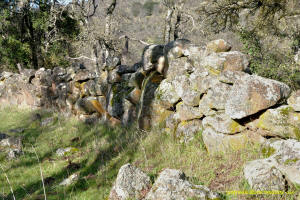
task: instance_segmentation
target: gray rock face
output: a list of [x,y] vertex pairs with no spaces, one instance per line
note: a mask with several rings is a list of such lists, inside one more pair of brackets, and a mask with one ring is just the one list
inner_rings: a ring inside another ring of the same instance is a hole
[[271,190],[269,189],[278,190],[283,190],[287,186],[286,183],[300,185],[300,142],[292,139],[286,140],[279,140],[265,145],[269,150],[272,153],[269,158],[256,160],[247,163],[244,167],[244,173],[245,177],[249,183],[252,188],[260,190]]
[[182,122],[178,124],[178,126],[176,130],[176,137],[180,139],[180,142],[182,142],[186,143],[194,139],[194,136],[198,133],[203,130],[202,123],[202,121],[197,119],[189,121],[182,121]]
[[168,108],[172,107],[175,103],[179,101],[180,97],[176,90],[177,90],[176,86],[179,86],[173,81],[169,81],[166,79],[164,80],[163,80],[155,92],[155,98],[159,101],[160,101],[163,106],[167,108]]
[[207,187],[199,185],[195,185],[186,180],[186,177],[184,173],[178,170],[172,169],[166,169],[161,172],[159,176],[155,182],[152,188],[145,198],[147,200],[185,200],[194,198],[203,200],[208,199],[215,199],[219,197],[218,193],[211,192]]
[[203,68],[197,68],[189,77],[190,86],[189,90],[193,92],[197,92],[199,96],[204,93],[206,93],[208,89],[212,88],[217,84],[219,83],[218,79],[214,76],[211,76],[207,70]]
[[200,65],[205,68],[206,68],[213,71],[211,72],[219,73],[223,71],[231,70],[232,71],[243,71],[247,70],[249,63],[248,59],[247,59],[246,55],[243,54],[237,51],[230,51],[232,52],[212,53],[204,57]]
[[210,127],[217,131],[217,132],[225,134],[235,134],[241,132],[247,128],[241,125],[237,122],[233,120],[227,115],[224,113],[217,113],[216,115],[210,116],[204,118],[202,123],[204,128],[208,128]]
[[226,114],[230,116],[233,119],[241,119],[248,116],[256,113],[264,109],[266,109],[276,104],[282,100],[288,97],[290,92],[290,88],[285,84],[274,80],[268,79],[253,75],[254,76],[246,76],[241,78],[240,80],[236,81],[228,95],[228,99],[225,106],[225,110]]
[[263,134],[269,136],[277,136],[281,138],[289,138],[300,139],[300,113],[295,112],[291,107],[287,105],[284,105],[274,109],[269,109],[260,116],[258,120],[254,122],[254,123],[258,129],[264,130]]
[[96,74],[87,70],[82,70],[78,72],[77,72],[74,78],[74,81],[89,81],[87,80],[95,79],[96,78]]
[[170,80],[174,79],[176,76],[180,75],[189,74],[187,73],[193,71],[193,67],[191,63],[190,62],[187,57],[181,57],[183,58],[174,59],[170,60],[168,64],[168,67],[164,70],[164,74],[165,78],[169,79]]
[[270,144],[270,147],[275,149],[275,154],[274,154],[269,158],[276,160],[277,164],[276,163],[276,168],[280,170],[285,176],[287,180],[291,183],[298,185],[300,185],[300,142],[296,140],[290,139],[286,140],[280,140]]
[[181,102],[176,105],[176,110],[178,114],[179,118],[181,121],[185,121],[195,119],[200,119],[203,115],[199,110],[197,107],[190,106],[185,104]]
[[292,92],[292,93],[290,97],[289,97],[287,101],[290,106],[296,111],[299,112],[300,110],[300,90],[299,90]]
[[252,188],[256,190],[280,190],[284,191],[285,187],[285,181],[283,177],[283,175],[279,170],[275,168],[275,164],[273,160],[269,159],[261,159],[263,160],[258,160],[252,161],[247,163],[244,169],[244,175],[246,179],[251,187]]
[[221,52],[226,52],[230,50],[231,48],[230,44],[228,44],[225,40],[221,39],[217,39],[217,40],[212,41],[207,44],[206,47],[207,52],[211,53],[212,52],[218,53]]
[[244,72],[238,71],[232,71],[228,70],[226,71],[220,72],[222,73],[218,76],[218,80],[221,82],[229,84],[233,84],[237,81],[241,80],[243,76],[244,77],[249,77],[250,75]]
[[208,110],[214,109],[217,110],[223,110],[225,109],[225,105],[228,98],[228,93],[230,92],[231,88],[231,86],[220,82],[214,85],[214,86],[206,92],[208,93],[204,95],[201,99],[199,103],[199,107],[200,111],[201,112],[205,114]]
[[144,173],[139,169],[129,164],[126,164],[120,168],[116,181],[110,193],[109,199],[112,200],[126,200],[130,198],[138,199],[142,199],[147,193],[150,189],[151,185],[150,178]]
[[208,127],[203,131],[202,135],[203,141],[209,153],[211,154],[223,152],[229,152],[233,150],[236,150],[243,149],[248,142],[250,141],[249,136],[249,135],[242,133],[244,134],[239,134],[233,135],[223,134],[216,131],[212,128]]

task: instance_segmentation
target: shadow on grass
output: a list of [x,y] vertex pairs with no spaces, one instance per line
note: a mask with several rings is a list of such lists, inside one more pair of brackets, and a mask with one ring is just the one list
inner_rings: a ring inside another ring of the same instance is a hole
[[[74,126],[68,124],[77,131],[78,140],[72,141],[73,135],[67,136],[68,140],[65,142],[63,147],[71,146],[81,150],[86,149],[91,149],[86,152],[82,152],[80,161],[74,161],[80,167],[76,168],[71,168],[65,167],[57,171],[50,177],[52,181],[46,185],[46,192],[49,199],[65,199],[70,198],[70,194],[75,195],[87,190],[91,186],[95,188],[101,187],[106,189],[110,188],[117,175],[119,168],[124,164],[132,161],[133,157],[141,139],[145,134],[132,128],[127,129],[119,127],[112,128],[104,124],[99,125],[87,125],[81,122],[76,122]],[[25,132],[21,134],[24,138],[25,154],[20,161],[12,162],[9,170],[34,167],[38,166],[39,164],[35,155],[32,151],[32,146],[39,147],[40,143],[39,136],[42,134],[49,134],[55,131],[59,122],[60,127],[67,126],[67,120],[60,120],[49,126],[45,127],[39,127],[37,123],[29,121],[23,124],[22,128],[25,128]],[[43,194],[42,180],[37,181],[31,182],[29,180],[27,184],[14,186],[13,192],[17,199],[39,199]],[[57,144],[53,145],[48,144],[47,150],[42,153],[38,152],[43,169],[43,160],[47,159],[62,160],[66,159],[71,163],[73,158],[67,156],[63,158],[56,158],[55,153],[58,148],[62,147]],[[79,173],[79,180],[73,184],[67,187],[58,186],[61,181],[74,173]],[[12,193],[9,193],[4,199],[13,199]],[[57,133],[57,137],[63,137],[65,133]],[[95,141],[106,141],[102,147],[101,143],[95,143]],[[49,117],[49,113],[46,113],[47,117]],[[97,177],[95,178],[85,178],[87,177]],[[107,190],[103,196],[107,195]],[[35,113],[40,111],[35,111]],[[44,178],[49,178],[49,176]]]

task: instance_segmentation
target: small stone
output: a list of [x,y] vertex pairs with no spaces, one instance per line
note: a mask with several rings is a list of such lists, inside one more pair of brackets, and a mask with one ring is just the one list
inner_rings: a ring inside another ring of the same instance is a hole
[[41,121],[41,126],[44,127],[49,125],[53,123],[55,118],[54,117],[50,117],[48,118],[47,118]]
[[[16,129],[11,129],[9,130],[10,133],[24,133],[25,130],[25,128],[16,128]],[[1,136],[0,136],[0,139],[1,139]],[[1,134],[0,134],[1,135]]]
[[56,153],[58,157],[59,155],[61,157],[67,155],[65,154],[72,151],[72,147],[68,147],[66,148],[61,148],[57,149]]
[[13,160],[17,158],[22,154],[22,150],[21,149],[11,148],[13,149],[9,149],[7,155],[7,156],[9,160]]
[[75,173],[75,174],[70,175],[67,179],[65,179],[60,183],[58,184],[61,186],[68,186],[72,184],[78,180],[79,179],[79,175]]
[[117,176],[116,182],[111,190],[109,197],[109,200],[126,200],[130,198],[135,199],[143,199],[144,197],[150,189],[151,185],[150,177],[148,176],[143,172],[141,170],[130,164],[126,164],[121,167]]

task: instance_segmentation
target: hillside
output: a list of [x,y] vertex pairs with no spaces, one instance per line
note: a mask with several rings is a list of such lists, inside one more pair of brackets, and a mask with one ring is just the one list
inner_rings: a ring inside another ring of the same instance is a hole
[[[142,169],[154,180],[162,169],[170,167],[183,170],[193,183],[207,186],[216,191],[246,190],[250,189],[242,174],[243,166],[246,161],[265,157],[259,147],[250,145],[245,150],[212,156],[208,156],[199,132],[196,140],[188,144],[184,144],[158,130],[154,130],[150,133],[133,129],[111,128],[104,125],[87,125],[75,119],[67,119],[57,114],[44,111],[34,111],[12,108],[1,109],[1,133],[11,133],[12,129],[23,128],[24,132],[10,134],[24,137],[23,148],[23,154],[16,160],[7,160],[5,154],[1,153],[1,194],[3,199],[14,199],[10,190],[11,186],[16,199],[44,199],[42,181],[40,173],[40,165],[42,169],[47,199],[106,199],[121,166],[129,162]],[[52,116],[56,119],[52,122],[43,127],[36,127],[40,122],[31,120],[38,113],[42,115],[41,122]],[[78,180],[66,187],[59,185],[64,179],[74,173],[79,175]],[[72,151],[62,156],[57,155],[57,149],[71,147]],[[239,195],[238,199],[246,199],[247,195]],[[234,195],[226,195],[229,199],[238,197]],[[289,194],[286,199],[294,199]],[[9,179],[10,185],[6,179],[6,174]],[[278,199],[275,194],[274,199]]]

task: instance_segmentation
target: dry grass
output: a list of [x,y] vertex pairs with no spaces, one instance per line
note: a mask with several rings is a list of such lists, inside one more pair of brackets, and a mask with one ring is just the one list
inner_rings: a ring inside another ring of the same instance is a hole
[[[13,193],[17,199],[45,199],[44,191],[41,179],[40,168],[42,168],[43,177],[47,199],[106,199],[120,167],[124,164],[129,162],[139,167],[151,176],[153,181],[163,168],[175,168],[184,171],[191,181],[196,184],[204,184],[214,190],[224,192],[232,190],[246,190],[250,189],[243,177],[242,170],[245,162],[262,157],[260,146],[249,145],[245,150],[216,155],[208,155],[201,138],[200,132],[190,144],[182,144],[171,136],[158,130],[150,132],[143,132],[133,129],[113,128],[102,125],[91,126],[78,121],[74,118],[66,119],[53,113],[39,111],[43,118],[53,116],[59,118],[55,122],[46,127],[40,127],[30,121],[31,110],[18,110],[14,108],[7,108],[0,111],[0,132],[6,132],[12,128],[24,127],[26,132],[19,134],[24,137],[24,154],[19,159],[12,161],[6,160],[4,152],[0,152],[0,162],[5,172],[0,174],[0,199],[13,199]],[[73,173],[79,173],[79,180],[67,187],[58,186],[61,181]],[[283,197],[277,196],[273,197],[235,196],[226,195],[226,199],[279,199]],[[57,149],[64,147],[73,147],[74,151],[59,158],[55,153]],[[8,175],[11,185],[7,184],[4,173]],[[38,155],[40,162],[38,162],[33,147]]]

